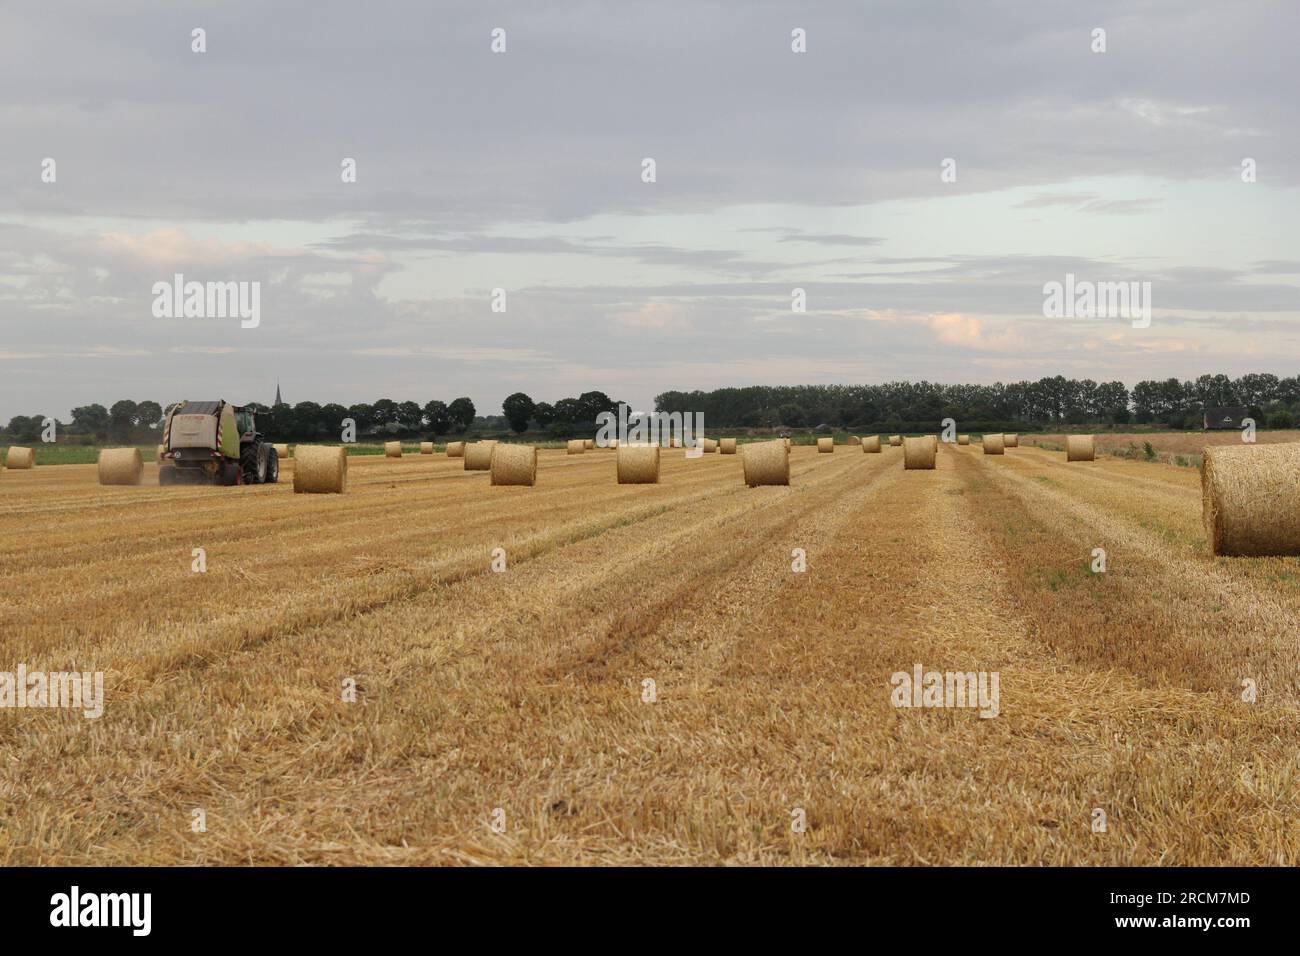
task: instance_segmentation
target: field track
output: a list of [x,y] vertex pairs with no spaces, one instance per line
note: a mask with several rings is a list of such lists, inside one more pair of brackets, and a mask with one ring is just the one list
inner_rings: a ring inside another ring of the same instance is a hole
[[[100,488],[92,465],[51,466],[0,475],[0,670],[103,670],[108,704],[98,721],[60,710],[0,710],[0,864],[225,863],[229,864],[476,863],[1286,864],[1300,863],[1300,565],[1295,558],[1213,559],[1207,553],[1196,470],[1117,458],[1067,464],[1063,454],[1025,447],[986,459],[977,446],[941,446],[936,471],[903,471],[901,448],[793,449],[791,487],[745,488],[739,456],[664,454],[660,485],[617,486],[612,452],[542,451],[537,487],[489,487],[488,476],[442,456],[352,459],[347,495],[292,495],[290,463],[277,487],[158,488],[152,463],[140,488]],[[889,676],[921,663],[927,670],[1000,672],[1002,713],[891,707]],[[1092,549],[1105,548],[1109,570],[1091,573]],[[206,549],[207,573],[192,573],[192,548]],[[791,571],[792,549],[805,549],[807,572]],[[340,700],[347,677],[358,682],[357,703]],[[1258,685],[1257,703],[1241,700],[1244,677]],[[489,568],[496,547],[506,549],[507,571]],[[205,811],[207,832],[191,832],[193,809]],[[505,833],[488,827],[495,807],[505,811]],[[1105,811],[1107,832],[1092,832],[1094,808]],[[790,827],[796,807],[806,811],[806,832]],[[642,702],[645,680],[655,681],[657,701]]]

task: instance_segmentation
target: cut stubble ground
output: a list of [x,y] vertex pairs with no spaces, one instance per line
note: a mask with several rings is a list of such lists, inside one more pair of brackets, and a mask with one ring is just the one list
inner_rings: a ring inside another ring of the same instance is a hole
[[[1072,464],[1033,448],[986,460],[976,448],[943,447],[935,472],[903,472],[901,450],[828,456],[796,447],[790,487],[745,489],[737,457],[665,455],[660,485],[617,486],[612,453],[543,452],[536,488],[489,488],[487,476],[442,458],[354,461],[347,496],[293,496],[285,487],[221,489],[97,488],[83,465],[4,476],[0,496],[3,668],[105,670],[108,704],[100,721],[49,711],[0,711],[0,861],[7,863],[885,863],[1295,863],[1300,835],[1289,823],[1297,807],[1295,641],[1286,642],[1300,594],[1284,577],[1294,560],[1211,560],[1198,537],[1199,500],[1184,468],[1125,461]],[[889,676],[919,663],[929,670],[999,671],[1002,711],[894,709]],[[1109,550],[1106,575],[1084,571],[1094,540]],[[1240,676],[1259,680],[1259,702],[1240,701]],[[206,548],[208,573],[191,573],[191,547]],[[489,570],[494,547],[506,549],[507,571]],[[357,681],[357,703],[341,701],[343,679]],[[193,809],[206,812],[207,833],[191,832]],[[807,572],[792,571],[793,549],[806,552]],[[1094,809],[1106,812],[1107,832],[1093,833]],[[506,832],[488,826],[500,807]]]

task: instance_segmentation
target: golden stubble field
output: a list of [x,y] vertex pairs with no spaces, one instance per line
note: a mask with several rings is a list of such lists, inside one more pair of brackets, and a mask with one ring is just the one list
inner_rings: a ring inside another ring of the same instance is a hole
[[[152,464],[141,488],[99,488],[93,466],[41,467],[0,477],[0,669],[103,670],[108,704],[100,720],[54,710],[0,710],[0,864],[476,864],[480,863],[1295,864],[1300,858],[1300,566],[1294,558],[1214,559],[1206,551],[1196,470],[1116,458],[1067,465],[1063,454],[1025,447],[986,459],[977,446],[941,447],[935,472],[904,472],[901,449],[794,449],[791,487],[746,489],[738,456],[665,454],[661,485],[617,486],[612,452],[543,451],[537,487],[498,487],[446,457],[354,458],[348,495],[292,495],[290,465],[278,487],[158,488]],[[1000,673],[1000,713],[892,707],[890,674],[924,668]],[[1092,549],[1107,550],[1107,573],[1091,573]],[[505,548],[507,571],[491,571],[492,549]],[[202,547],[208,571],[192,572],[192,549]],[[804,549],[808,570],[792,572],[792,549]],[[1255,703],[1242,701],[1243,678],[1259,687]],[[356,703],[342,700],[347,678],[357,682]],[[196,808],[206,815],[206,833],[191,829]]]

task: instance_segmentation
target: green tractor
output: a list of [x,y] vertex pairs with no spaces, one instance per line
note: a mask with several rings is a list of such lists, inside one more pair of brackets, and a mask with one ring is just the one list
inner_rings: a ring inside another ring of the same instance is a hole
[[278,456],[274,447],[258,429],[257,412],[252,408],[232,405],[222,400],[193,402],[185,400],[171,407],[166,414],[159,474],[159,485],[183,483],[227,485],[277,483],[279,474]]

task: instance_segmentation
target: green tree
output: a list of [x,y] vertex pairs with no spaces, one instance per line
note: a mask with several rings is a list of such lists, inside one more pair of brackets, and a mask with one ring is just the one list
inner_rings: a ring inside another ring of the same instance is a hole
[[72,423],[75,430],[102,440],[107,438],[110,420],[109,411],[101,404],[92,404],[72,409]]
[[136,414],[136,420],[143,437],[151,439],[160,431],[163,415],[163,411],[160,405],[153,401],[143,401],[138,404]]
[[26,442],[35,441],[39,436],[41,416],[28,416],[18,415],[11,419],[6,430],[12,440]]
[[130,400],[120,400],[112,405],[109,411],[109,430],[110,436],[113,440],[125,442],[129,441],[137,421],[137,404]]
[[404,401],[397,406],[397,420],[402,430],[411,433],[418,432],[422,425],[423,411],[419,405],[412,401]]
[[467,397],[459,397],[452,401],[448,408],[449,415],[458,432],[464,432],[473,423],[476,413],[474,403]]
[[554,421],[556,417],[556,413],[554,407],[548,403],[540,402],[534,406],[533,417],[539,426],[544,429]]
[[452,419],[446,403],[438,400],[431,400],[423,408],[423,421],[431,433],[435,437],[449,433],[452,426]]
[[529,420],[535,412],[536,406],[529,396],[521,392],[516,392],[506,398],[503,403],[503,411],[513,431],[517,433],[521,433],[527,430]]
[[392,423],[396,422],[398,414],[398,408],[397,403],[389,399],[380,399],[373,404],[373,425],[381,430],[385,429]]
[[340,404],[330,403],[322,406],[320,417],[321,423],[326,433],[333,440],[341,436],[343,419],[350,417],[348,409]]

